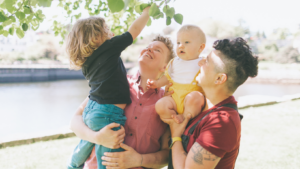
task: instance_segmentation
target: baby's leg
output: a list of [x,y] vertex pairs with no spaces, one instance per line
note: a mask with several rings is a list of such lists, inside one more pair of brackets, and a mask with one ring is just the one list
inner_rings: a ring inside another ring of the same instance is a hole
[[176,108],[176,104],[172,97],[164,97],[157,101],[157,103],[155,105],[156,112],[158,113],[161,119],[169,119],[173,118],[170,116],[174,115],[177,115],[176,110],[175,112]]
[[201,111],[205,103],[205,98],[202,93],[201,93],[197,91],[194,91],[190,93],[185,97],[184,104],[184,110],[183,114],[185,118],[188,114],[191,114],[192,118],[196,117]]

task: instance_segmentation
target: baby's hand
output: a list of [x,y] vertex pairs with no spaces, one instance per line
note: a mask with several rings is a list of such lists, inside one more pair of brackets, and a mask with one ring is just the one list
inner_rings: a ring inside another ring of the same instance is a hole
[[147,88],[150,89],[148,88],[153,89],[159,88],[158,87],[158,82],[159,81],[155,80],[148,79],[147,82]]

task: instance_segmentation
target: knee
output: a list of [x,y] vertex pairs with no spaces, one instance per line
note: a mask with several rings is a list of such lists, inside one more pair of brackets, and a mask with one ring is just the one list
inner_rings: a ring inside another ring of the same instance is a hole
[[195,91],[194,91],[190,93],[185,97],[185,106],[195,106],[204,105],[204,97],[202,93]]
[[164,98],[162,98],[156,102],[155,107],[156,112],[159,114],[162,112],[165,112],[168,106],[166,106],[170,103],[169,102],[166,98],[165,96]]

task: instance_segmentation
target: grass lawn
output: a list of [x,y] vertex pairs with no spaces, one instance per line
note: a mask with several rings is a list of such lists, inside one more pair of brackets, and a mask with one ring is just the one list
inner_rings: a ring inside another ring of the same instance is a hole
[[[236,164],[236,169],[299,169],[300,167],[300,118],[300,100],[296,100],[275,105],[245,109],[240,111],[244,116],[242,123],[242,135],[240,151]],[[67,160],[75,147],[80,140],[76,137],[64,139],[44,142],[40,142],[28,145],[19,146],[0,149],[0,168],[11,169],[65,169]]]

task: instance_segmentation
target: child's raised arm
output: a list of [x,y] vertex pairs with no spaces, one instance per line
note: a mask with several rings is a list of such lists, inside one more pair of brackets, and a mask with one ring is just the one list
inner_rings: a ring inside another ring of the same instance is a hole
[[150,6],[149,6],[145,8],[140,16],[133,22],[128,31],[132,36],[133,40],[136,39],[136,38],[141,32],[147,23],[149,18],[149,10]]

